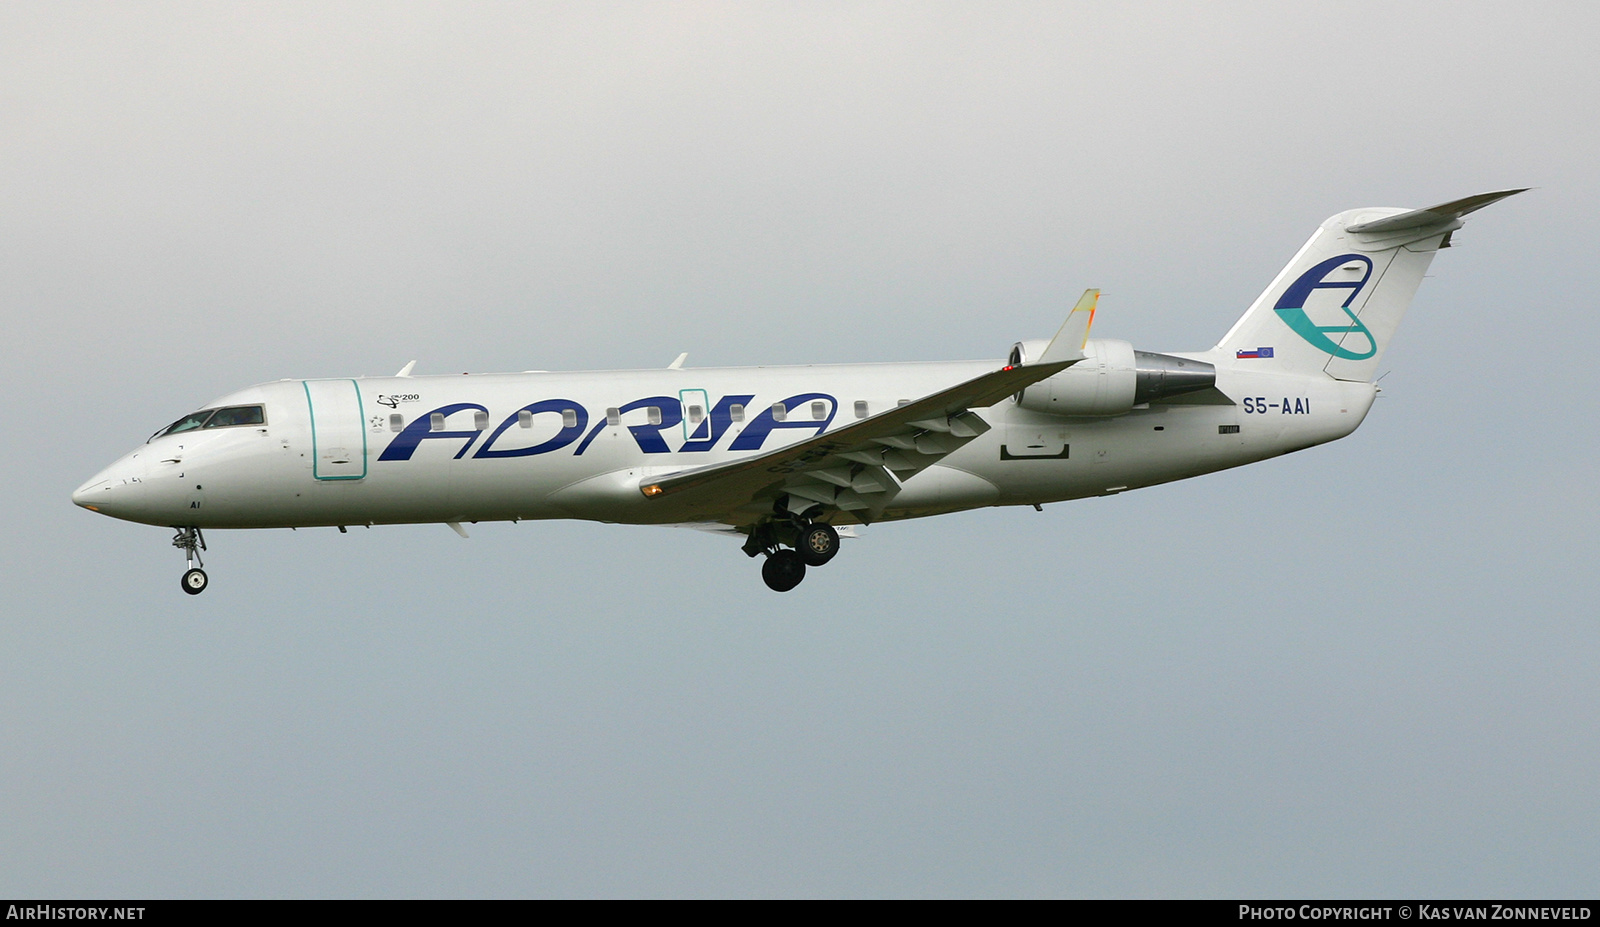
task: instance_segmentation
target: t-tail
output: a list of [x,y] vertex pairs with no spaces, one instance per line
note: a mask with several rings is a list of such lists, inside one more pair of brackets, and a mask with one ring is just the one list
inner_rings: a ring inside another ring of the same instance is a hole
[[1318,370],[1340,380],[1372,381],[1384,352],[1436,252],[1446,247],[1467,214],[1527,188],[1480,194],[1423,209],[1363,208],[1344,212],[1326,220],[1215,348],[1219,364],[1245,364],[1275,371],[1311,373]]

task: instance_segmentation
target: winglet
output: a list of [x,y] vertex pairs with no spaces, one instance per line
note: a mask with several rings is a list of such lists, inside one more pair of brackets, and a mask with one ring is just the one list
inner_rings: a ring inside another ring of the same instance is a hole
[[674,370],[681,369],[688,356],[688,352],[683,352],[671,363],[669,364],[667,369],[672,369]]
[[403,378],[412,376],[412,372],[416,365],[417,361],[413,359],[406,364],[395,376]]
[[1345,231],[1357,233],[1385,233],[1457,222],[1466,215],[1500,200],[1525,191],[1531,188],[1519,188],[1475,195],[1435,206],[1410,211],[1372,221],[1349,226]]
[[1101,291],[1093,288],[1086,290],[1052,340],[1035,363],[1041,363],[1082,360],[1085,356],[1083,350],[1087,341]]

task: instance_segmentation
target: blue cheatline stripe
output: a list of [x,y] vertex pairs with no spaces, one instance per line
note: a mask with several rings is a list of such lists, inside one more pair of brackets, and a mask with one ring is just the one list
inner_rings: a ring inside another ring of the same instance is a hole
[[352,474],[325,476],[320,473],[320,453],[316,424],[317,418],[309,386],[309,381],[301,381],[306,394],[311,425],[313,452],[313,474],[315,479],[327,481],[342,480],[362,480],[367,474],[367,455],[368,445],[362,409],[362,400],[358,383],[352,378],[350,382],[354,390],[357,401],[357,424],[362,440],[362,468],[360,474]]

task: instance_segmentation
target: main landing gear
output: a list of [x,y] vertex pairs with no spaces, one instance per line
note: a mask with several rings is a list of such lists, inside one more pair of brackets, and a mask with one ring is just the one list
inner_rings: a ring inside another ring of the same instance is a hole
[[795,514],[775,505],[775,516],[754,526],[743,550],[752,557],[764,552],[767,556],[762,568],[763,581],[774,591],[785,592],[795,588],[804,578],[808,567],[819,567],[828,563],[839,551],[839,535],[830,523],[811,520],[821,514],[821,506],[816,506],[802,514]]
[[181,586],[187,594],[196,595],[204,591],[208,584],[208,578],[204,570],[200,552],[207,548],[199,528],[192,527],[178,527],[172,541],[172,545],[184,551],[188,567],[181,579]]
[[785,592],[794,588],[804,579],[807,567],[797,550],[784,548],[770,553],[762,566],[762,578],[773,591]]

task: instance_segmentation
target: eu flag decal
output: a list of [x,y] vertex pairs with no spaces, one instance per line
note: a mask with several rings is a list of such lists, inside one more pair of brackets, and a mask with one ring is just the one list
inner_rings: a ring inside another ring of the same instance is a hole
[[1261,347],[1251,350],[1240,350],[1236,352],[1236,359],[1274,358],[1274,349],[1271,347]]

